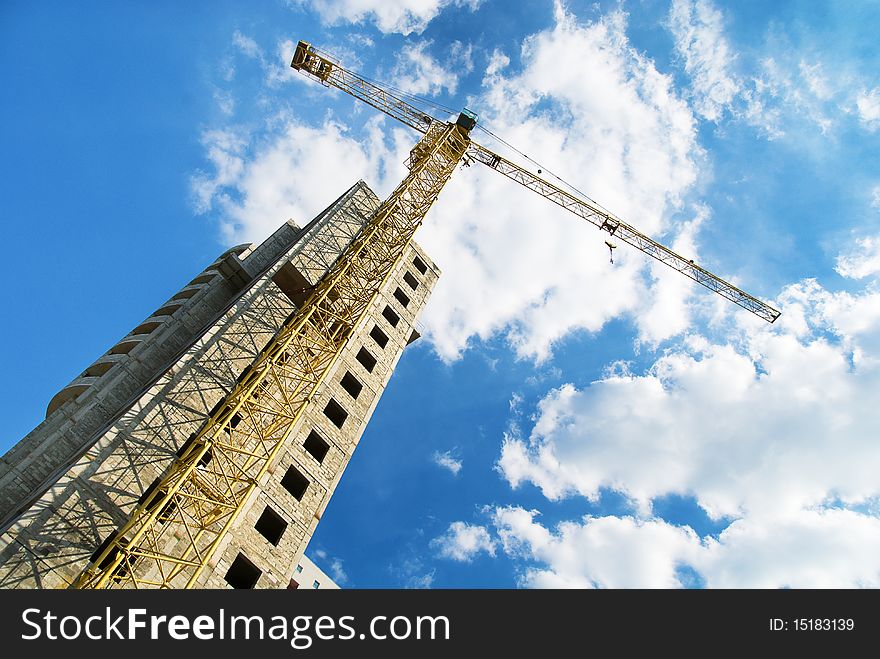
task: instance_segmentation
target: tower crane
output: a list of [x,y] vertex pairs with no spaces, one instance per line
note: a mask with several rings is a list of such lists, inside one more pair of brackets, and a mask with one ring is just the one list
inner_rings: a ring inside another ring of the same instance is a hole
[[423,134],[407,158],[408,173],[315,287],[308,299],[288,318],[197,433],[185,442],[162,478],[132,508],[126,522],[99,547],[70,587],[77,588],[188,588],[198,586],[202,574],[344,348],[398,262],[423,219],[459,163],[478,162],[542,196],[608,234],[606,244],[613,250],[612,238],[628,244],[772,324],[781,312],[655,241],[594,202],[566,190],[473,141],[469,135],[478,122],[475,114],[463,109],[454,122],[441,120],[414,106],[393,89],[370,81],[346,68],[305,41],[299,41],[290,66],[326,86],[338,88]]
[[[629,244],[770,323],[777,319],[780,312],[710,272],[651,239],[617,217],[588,200],[577,196],[543,179],[470,139],[464,158],[466,162],[477,161],[502,174],[593,224],[610,235]],[[371,82],[339,65],[328,54],[323,54],[306,42],[300,41],[295,51],[291,67],[328,86],[336,87],[424,134],[439,120],[425,113],[385,87]],[[477,117],[465,110],[459,117],[456,123],[470,131],[476,124]]]

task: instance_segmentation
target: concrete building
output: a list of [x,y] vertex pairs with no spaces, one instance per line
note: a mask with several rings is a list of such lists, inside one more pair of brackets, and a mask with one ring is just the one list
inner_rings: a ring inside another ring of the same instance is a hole
[[[305,297],[303,291],[317,282],[362,229],[380,203],[364,182],[358,182],[303,229],[288,221],[259,246],[241,245],[225,252],[49,401],[46,419],[0,460],[0,588],[66,588],[90,561],[97,548],[122,525],[241,376]],[[418,246],[411,242],[365,318],[356,327],[343,352],[199,578],[198,587],[288,588],[304,551],[406,345],[419,336],[414,324],[440,273]]]
[[326,590],[339,589],[341,588],[307,556],[303,555],[296,567],[288,587],[292,589],[307,589],[311,590],[322,589]]

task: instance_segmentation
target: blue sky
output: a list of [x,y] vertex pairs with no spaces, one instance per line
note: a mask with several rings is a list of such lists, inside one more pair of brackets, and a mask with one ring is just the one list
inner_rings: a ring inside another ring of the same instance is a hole
[[421,320],[425,337],[406,352],[314,538],[308,553],[346,587],[880,587],[880,432],[875,393],[880,385],[880,148],[880,49],[876,44],[877,2],[721,2],[706,0],[505,3],[488,0],[325,0],[262,3],[5,3],[0,14],[2,168],[0,194],[7,246],[2,263],[6,294],[2,341],[6,370],[4,451],[41,421],[51,396],[230,244],[260,240],[287,218],[305,222],[361,177],[382,197],[404,176],[402,161],[418,135],[342,94],[320,87],[288,69],[293,44],[301,38],[337,55],[349,67],[451,108],[470,107],[488,128],[635,226],[784,311],[771,327],[621,246],[612,265],[600,234],[495,173],[474,167],[456,173],[417,238],[445,272]]

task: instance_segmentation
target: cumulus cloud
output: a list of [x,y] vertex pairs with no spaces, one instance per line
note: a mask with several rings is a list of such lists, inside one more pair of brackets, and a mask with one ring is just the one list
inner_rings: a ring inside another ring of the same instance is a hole
[[461,460],[454,457],[451,451],[445,451],[443,452],[435,451],[432,456],[433,462],[439,466],[451,472],[455,476],[457,476],[463,467],[463,463]]
[[[625,33],[626,16],[618,11],[592,23],[581,23],[558,4],[554,27],[529,37],[523,44],[521,72],[496,75],[510,60],[498,50],[492,55],[482,96],[474,102],[486,126],[541,162],[551,163],[556,173],[599,197],[603,204],[650,235],[665,234],[674,241],[679,230],[668,219],[681,208],[683,196],[694,181],[702,153],[696,142],[695,119],[684,101],[676,95],[670,78],[659,73],[653,63],[631,47]],[[547,359],[554,343],[576,328],[597,331],[610,319],[622,315],[642,316],[654,294],[643,255],[621,248],[613,265],[608,262],[608,250],[597,230],[487,169],[473,167],[453,177],[418,238],[444,271],[422,320],[440,356],[449,360],[457,358],[473,339],[503,333],[521,358]],[[681,324],[652,327],[651,340],[658,340],[682,330]],[[692,292],[686,282],[676,294],[687,296]],[[578,67],[558,66],[561,61],[578,61]],[[581,70],[590,70],[590,83],[585,85]]]
[[504,551],[512,556],[542,563],[547,567],[529,567],[520,576],[520,585],[535,588],[673,588],[681,585],[677,572],[678,563],[686,560],[692,562],[701,543],[692,530],[673,526],[661,520],[644,521],[629,517],[611,517],[587,518],[581,522],[564,522],[554,532],[535,521],[536,512],[517,507],[497,508],[493,517]]
[[877,331],[880,327],[880,294],[870,290],[859,294],[829,293],[810,280],[790,287],[782,294],[783,314],[778,328],[759,328],[747,319],[735,343],[716,344],[697,336],[660,357],[645,375],[610,375],[582,390],[568,384],[552,391],[541,401],[536,423],[528,440],[507,439],[498,466],[512,485],[531,481],[553,499],[574,493],[595,499],[603,488],[618,489],[649,511],[651,498],[671,493],[693,496],[713,518],[817,507],[832,496],[852,504],[877,495],[880,489],[872,475],[880,465],[880,451],[873,439],[880,431],[880,418],[872,394],[880,384]]
[[495,49],[490,57],[485,70],[485,75],[488,81],[489,80],[496,76],[510,64],[510,58],[498,49]]
[[[609,368],[601,379],[581,389],[566,384],[549,392],[539,403],[530,435],[504,439],[497,469],[514,488],[527,481],[538,486],[549,500],[578,495],[597,501],[605,489],[620,492],[633,501],[636,517],[585,518],[549,530],[536,521],[535,511],[500,507],[493,517],[505,552],[543,564],[522,574],[524,586],[667,586],[687,583],[694,572],[707,587],[875,587],[880,581],[880,561],[873,549],[880,539],[879,488],[875,475],[880,467],[880,414],[875,401],[880,379],[880,294],[871,282],[861,292],[831,292],[811,279],[786,287],[778,299],[784,313],[773,327],[737,315],[723,343],[695,333],[657,359],[641,376],[628,369]],[[698,538],[690,528],[673,527],[653,515],[652,500],[671,494],[692,498],[713,518],[734,520],[716,537]],[[841,260],[837,269],[851,278],[874,273],[872,241],[868,258]],[[603,561],[623,551],[621,563]],[[626,569],[643,570],[629,582]]]
[[[212,172],[198,172],[191,180],[195,209],[203,213],[213,209],[218,211],[224,238],[231,243],[262,240],[289,218],[303,224],[344,192],[344,187],[360,179],[369,180],[380,194],[388,187],[386,180],[396,181],[404,176],[403,160],[411,138],[404,130],[392,131],[393,145],[386,144],[381,116],[368,123],[366,140],[353,138],[342,124],[329,120],[317,128],[294,121],[287,122],[267,140],[231,130],[205,132],[202,140],[213,168]],[[342,182],[325,174],[338,168],[345,162],[346,180]]]
[[[690,326],[692,310],[698,306],[689,294],[692,289],[690,281],[679,273],[658,262],[650,261],[649,268],[653,283],[650,299],[646,301],[644,309],[635,319],[639,332],[639,342],[654,347],[667,338],[681,334]],[[674,240],[669,246],[675,252],[689,258],[698,254],[697,237],[700,225],[711,216],[708,208],[701,205],[694,208],[693,219],[682,223]],[[707,300],[704,295],[702,305],[705,306],[715,302]]]
[[880,544],[880,518],[850,510],[828,509],[824,510],[805,510],[781,518],[739,520],[726,529],[717,540],[708,540],[694,560],[694,567],[705,577],[707,586],[722,588],[738,587],[757,588],[877,588],[880,584],[880,554],[875,550]]
[[496,550],[496,544],[485,527],[477,525],[470,525],[460,520],[452,523],[444,534],[432,540],[430,544],[438,553],[439,557],[461,562],[470,562],[479,554],[484,552],[491,556],[495,556]]
[[379,30],[385,33],[400,33],[404,35],[422,32],[432,20],[448,7],[465,7],[474,12],[483,0],[308,0],[291,0],[291,4],[298,6],[310,6],[317,12],[325,24],[334,25],[345,23],[362,23],[366,21],[372,21]]
[[880,557],[875,549],[880,541],[880,519],[846,509],[806,510],[781,518],[737,520],[716,538],[699,538],[690,528],[671,525],[663,520],[608,516],[565,522],[550,530],[538,522],[536,512],[517,507],[501,507],[494,510],[493,518],[504,552],[516,559],[524,559],[529,566],[519,576],[520,586],[538,588],[677,588],[697,585],[713,588],[828,588],[877,587],[880,582]]
[[880,273],[880,235],[856,239],[855,248],[849,252],[838,256],[835,270],[843,276],[856,279],[860,279]]

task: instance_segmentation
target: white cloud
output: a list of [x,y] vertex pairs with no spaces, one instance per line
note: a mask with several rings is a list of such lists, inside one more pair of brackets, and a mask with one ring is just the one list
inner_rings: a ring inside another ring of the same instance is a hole
[[457,476],[463,467],[463,462],[453,456],[451,451],[447,451],[443,452],[435,451],[432,456],[433,462],[442,468],[446,469],[451,472],[454,476]]
[[[625,585],[625,566],[644,567],[641,552],[656,552],[636,581],[641,585],[669,585],[682,564],[696,571],[707,585],[721,587],[875,587],[880,581],[880,562],[874,549],[880,540],[880,515],[876,514],[880,485],[875,476],[880,468],[880,412],[875,403],[880,385],[880,294],[872,284],[857,293],[827,291],[811,279],[785,288],[779,299],[784,314],[772,327],[738,314],[723,344],[695,334],[664,354],[642,375],[610,368],[601,379],[580,390],[569,384],[551,391],[540,403],[529,438],[505,437],[497,469],[513,487],[531,481],[551,500],[578,494],[596,500],[606,488],[628,496],[643,519],[601,518],[563,524],[554,533],[534,522],[534,514],[512,508],[495,513],[504,549],[513,555],[519,550],[548,567],[525,572],[526,585]],[[652,500],[670,493],[693,498],[713,518],[735,520],[715,539],[697,539],[689,529],[674,529],[652,517]],[[603,564],[603,555],[581,558],[605,541],[608,553],[629,552],[620,564]],[[850,262],[849,277],[874,268]]]
[[[298,78],[297,74],[290,66],[296,44],[290,39],[278,41],[273,55],[268,57],[264,49],[252,38],[238,31],[234,31],[232,42],[233,48],[259,64],[265,75],[265,82],[267,86],[274,87]],[[235,75],[235,67],[231,61],[225,61],[221,70],[221,77],[229,82]]]
[[[474,166],[454,175],[417,238],[444,271],[421,321],[439,354],[448,361],[457,358],[473,339],[503,334],[522,358],[546,359],[554,343],[576,329],[598,331],[611,318],[629,314],[643,319],[661,290],[671,309],[691,293],[690,284],[656,273],[645,256],[625,247],[618,249],[612,266],[601,233],[546,200],[481,166]],[[695,223],[672,227],[666,218],[681,207],[683,198],[695,180],[702,152],[696,142],[695,120],[686,103],[675,94],[671,78],[663,75],[627,41],[625,15],[618,11],[594,23],[582,24],[557,4],[555,26],[524,40],[521,71],[508,76],[488,75],[482,96],[475,103],[490,127],[585,190],[596,192],[603,204],[650,235],[694,245]],[[228,242],[262,239],[287,218],[306,221],[360,177],[383,198],[406,173],[401,164],[415,138],[403,129],[395,131],[390,145],[381,137],[388,124],[371,120],[365,139],[357,139],[338,121],[329,120],[318,127],[273,119],[269,130],[247,134],[231,131],[205,133],[205,146],[215,171],[198,173],[192,181],[197,210],[217,209]],[[454,76],[439,73],[422,44],[404,53],[421,68],[402,83],[429,93],[454,85]],[[687,314],[640,324],[652,344],[685,329]],[[498,50],[492,56],[488,73],[509,66],[509,58]],[[251,42],[239,34],[239,48],[253,53]],[[338,169],[345,162],[344,180],[325,175]],[[457,57],[466,64],[469,48],[460,45]],[[582,84],[582,69],[591,70],[591,85]],[[561,60],[578,61],[579,67],[559,67]]]
[[[210,174],[202,172],[193,177],[192,184],[196,210],[203,213],[215,207],[220,214],[221,227],[228,243],[262,240],[288,218],[305,223],[344,191],[344,187],[362,179],[371,181],[373,188],[383,194],[386,180],[395,181],[404,176],[403,156],[411,139],[408,132],[398,129],[393,132],[394,148],[389,148],[384,139],[382,118],[377,116],[368,123],[366,140],[354,140],[341,124],[329,120],[317,128],[290,121],[263,141],[229,131],[208,131],[202,138],[215,171]],[[327,176],[325,172],[338,171],[341,163],[345,163],[345,181]]]
[[432,587],[436,574],[435,569],[420,575],[413,575],[407,578],[405,584],[405,588],[410,589],[429,589]]
[[520,576],[520,586],[539,588],[674,588],[691,585],[721,588],[828,588],[877,587],[880,582],[880,554],[875,550],[880,542],[880,519],[847,510],[802,511],[781,519],[738,520],[716,538],[700,539],[690,528],[674,526],[660,519],[641,520],[631,517],[591,517],[562,523],[553,531],[535,521],[536,513],[515,506],[495,509],[493,519],[505,553],[516,559],[525,559],[528,564],[539,563],[539,567],[527,567]]
[[335,557],[330,560],[328,567],[331,577],[336,584],[341,586],[346,584],[349,579],[347,574],[344,569],[343,564],[341,559]]
[[470,525],[464,522],[456,521],[451,524],[445,533],[431,541],[431,547],[437,550],[440,557],[460,562],[470,562],[480,553],[484,552],[495,557],[496,549],[496,544],[485,527],[477,525]]
[[236,30],[233,35],[233,45],[245,55],[250,58],[260,60],[264,58],[263,52],[255,40]]
[[368,20],[375,23],[378,29],[385,33],[400,33],[404,35],[422,32],[432,20],[448,7],[465,7],[474,12],[483,0],[308,0],[291,0],[291,4],[301,6],[309,6],[316,10],[324,23],[330,25],[337,25],[343,23],[362,23]]
[[[782,296],[783,314],[776,329],[757,327],[751,319],[743,319],[736,345],[694,340],[666,353],[642,376],[610,375],[580,390],[568,384],[550,392],[543,400],[529,440],[507,439],[498,466],[512,485],[531,480],[551,499],[575,493],[595,499],[603,487],[622,491],[647,511],[653,498],[671,493],[692,494],[711,516],[738,516],[813,507],[834,496],[851,503],[878,495],[880,486],[872,475],[880,466],[880,448],[871,439],[880,433],[880,415],[874,402],[874,392],[880,384],[880,343],[875,335],[880,326],[880,294],[870,291],[857,295],[828,293],[812,281],[789,287]],[[833,342],[822,336],[829,331],[839,337]]]
[[880,88],[875,88],[869,92],[864,90],[857,96],[856,105],[859,117],[864,126],[869,130],[873,131],[880,127]]
[[[673,0],[669,14],[668,27],[674,39],[676,52],[690,81],[690,93],[695,111],[704,118],[717,124],[726,117],[748,123],[770,140],[782,138],[789,132],[798,134],[805,120],[809,128],[818,127],[823,134],[828,133],[839,119],[851,112],[853,107],[869,131],[880,125],[880,91],[856,93],[860,83],[848,64],[821,60],[821,49],[792,44],[792,39],[801,38],[775,27],[768,30],[761,46],[738,52],[727,36],[724,17],[711,0]],[[803,56],[804,51],[810,53],[809,59]]]
[[485,74],[487,81],[496,76],[510,64],[510,58],[498,49],[495,49],[489,59],[489,61],[486,67]]
[[223,57],[218,61],[217,72],[221,79],[226,82],[230,82],[235,78],[236,70],[233,56],[228,55]]
[[660,520],[643,521],[628,517],[587,517],[581,522],[567,522],[560,524],[555,533],[535,521],[536,512],[517,507],[497,508],[493,517],[505,552],[513,556],[543,563],[547,567],[529,567],[520,577],[521,586],[536,588],[675,588],[681,585],[677,572],[678,564],[683,561],[692,562],[701,543],[691,529],[672,526]]
[[782,518],[740,520],[728,527],[717,540],[708,540],[694,560],[694,568],[704,576],[707,586],[721,588],[739,587],[750,588],[853,588],[857,587],[876,588],[880,585],[880,554],[875,550],[880,544],[880,518],[847,510],[829,509],[825,510],[805,510]]
[[449,49],[449,59],[452,64],[466,73],[472,72],[474,68],[473,56],[474,52],[474,48],[473,44],[465,44],[460,41],[453,41]]
[[214,168],[214,173],[197,172],[191,179],[190,185],[196,212],[201,213],[208,212],[212,208],[215,196],[222,187],[235,185],[244,171],[245,163],[243,156],[246,140],[233,130],[208,130],[202,136],[201,141],[206,150],[206,156]]
[[690,76],[695,109],[705,118],[717,123],[732,104],[737,94],[740,83],[731,69],[735,57],[724,34],[723,16],[708,0],[673,0],[670,10],[669,21],[678,54],[683,58],[685,71]]
[[518,414],[520,413],[520,407],[524,401],[524,397],[520,394],[515,391],[508,402],[509,410],[511,413]]
[[800,60],[799,67],[801,78],[804,80],[813,96],[820,100],[827,100],[831,98],[834,92],[826,75],[824,74],[822,65],[820,63],[808,64],[805,60]]
[[294,71],[290,66],[295,51],[296,45],[291,39],[281,40],[276,44],[275,57],[270,61],[263,61],[263,67],[266,73],[266,83],[271,87],[279,85],[290,81],[296,79],[301,75]]
[[764,132],[770,140],[781,137],[802,118],[826,133],[834,123],[833,116],[839,113],[840,109],[837,105],[838,96],[846,93],[846,88],[831,87],[821,62],[809,63],[795,57],[793,52],[782,52],[764,58],[750,82],[751,87],[742,94],[747,106],[740,113],[747,121]]
[[341,586],[348,582],[348,576],[343,567],[342,560],[337,557],[331,557],[326,550],[320,548],[313,551],[313,556],[319,559],[331,578],[336,584]]
[[234,113],[235,105],[235,100],[231,92],[219,89],[215,89],[213,93],[213,98],[219,109],[224,115],[230,116]]
[[846,254],[838,256],[835,270],[843,276],[856,279],[860,279],[880,273],[880,235],[856,239],[856,247]]
[[[666,266],[652,260],[649,265],[651,275],[654,281],[650,298],[646,303],[643,312],[637,315],[635,319],[639,332],[639,340],[655,348],[662,341],[682,333],[689,327],[691,320],[691,309],[695,306],[689,295],[692,288],[690,280]],[[700,226],[710,215],[708,207],[700,206],[695,209],[695,215],[693,219],[682,224],[674,241],[669,247],[675,252],[688,258],[695,257],[698,252],[696,237]],[[711,304],[708,300],[703,304]]]
[[409,558],[404,559],[398,564],[393,564],[388,567],[389,572],[394,575],[399,579],[399,583],[405,588],[410,589],[427,589],[432,587],[436,574],[436,569],[427,570],[424,562],[421,557],[422,554],[412,553]]
[[410,94],[435,96],[445,88],[451,94],[455,94],[458,82],[458,76],[451,71],[443,68],[427,50],[431,43],[423,41],[416,44],[409,43],[404,45],[397,57],[397,61],[391,76],[394,86]]
[[[540,161],[550,163],[562,177],[599,196],[602,203],[652,236],[671,229],[665,218],[680,206],[682,197],[695,180],[701,151],[696,143],[695,121],[685,102],[675,95],[671,80],[628,44],[624,14],[614,13],[594,23],[581,24],[558,4],[554,27],[525,39],[522,56],[523,71],[503,77],[491,73],[507,65],[508,57],[495,51],[483,95],[474,103],[488,127]],[[644,276],[648,264],[644,256],[626,248],[618,249],[614,265],[609,264],[607,247],[596,229],[499,175],[476,165],[454,176],[417,238],[444,271],[422,320],[440,356],[455,359],[476,336],[484,340],[499,332],[505,334],[520,356],[545,360],[556,341],[575,329],[598,331],[609,319],[630,313],[641,316],[655,293]],[[590,70],[591,85],[583,85],[582,70]],[[560,61],[578,61],[578,67],[559,66]],[[688,296],[691,289],[686,283],[677,293]]]
[[779,100],[786,95],[779,89],[789,84],[787,79],[780,82],[775,74],[776,66],[773,58],[767,58],[763,64],[763,74],[759,71],[750,81],[750,85],[742,90],[742,98],[744,105],[735,116],[740,117],[750,125],[756,128],[769,140],[779,139],[785,136],[783,111],[787,105]]

